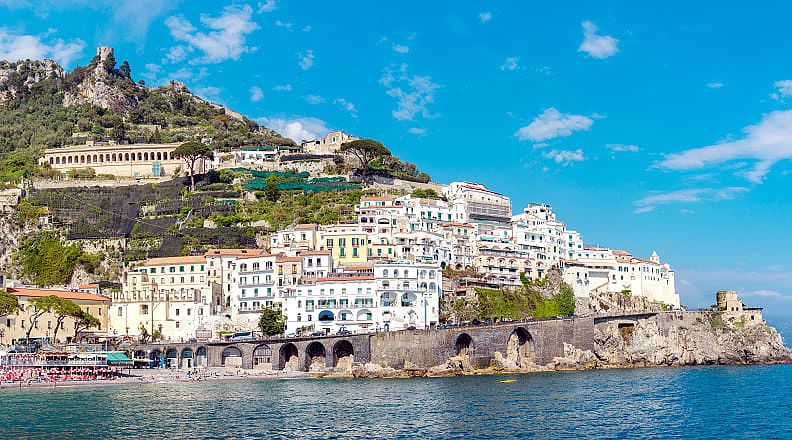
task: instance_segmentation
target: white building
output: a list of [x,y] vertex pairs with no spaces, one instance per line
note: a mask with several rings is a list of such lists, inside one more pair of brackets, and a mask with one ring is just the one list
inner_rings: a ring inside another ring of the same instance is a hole
[[198,330],[216,330],[216,320],[211,315],[212,290],[208,282],[205,257],[188,257],[152,258],[125,272],[121,292],[113,292],[111,311],[111,327],[115,334],[139,337],[142,333],[141,327],[150,335],[156,331],[160,331],[164,339],[175,341],[186,341],[196,337]]
[[675,307],[680,307],[680,298],[675,289],[675,274],[668,263],[662,263],[655,251],[648,260],[636,257],[625,251],[602,248],[582,248],[579,259],[565,261],[564,281],[572,286],[577,297],[588,297],[593,293],[623,293],[647,298],[651,302],[663,303]]
[[511,202],[508,197],[490,190],[480,183],[466,182],[453,182],[446,189],[446,196],[451,206],[454,221],[463,222],[494,222],[509,223],[512,215],[511,208]]
[[284,304],[283,311],[286,318],[287,332],[311,332],[318,331],[329,334],[345,329],[354,332],[364,332],[378,330],[398,330],[410,327],[421,328],[437,325],[439,318],[439,298],[441,290],[442,274],[438,265],[405,263],[374,264],[373,274],[356,270],[335,273],[327,277],[310,280],[289,291],[283,291]]

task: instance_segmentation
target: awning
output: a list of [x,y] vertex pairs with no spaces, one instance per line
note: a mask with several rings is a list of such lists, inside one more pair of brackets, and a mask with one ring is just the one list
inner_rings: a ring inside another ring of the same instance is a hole
[[107,352],[107,359],[108,365],[133,365],[133,360],[128,357],[124,352]]

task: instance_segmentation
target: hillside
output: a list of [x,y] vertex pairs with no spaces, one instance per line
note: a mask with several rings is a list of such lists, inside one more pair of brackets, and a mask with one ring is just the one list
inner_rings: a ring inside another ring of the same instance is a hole
[[88,139],[111,139],[117,141],[171,142],[197,138],[211,140],[212,147],[221,150],[245,144],[293,144],[292,140],[283,138],[279,134],[219,105],[207,101],[195,95],[183,84],[174,82],[158,87],[147,87],[143,80],[135,83],[128,61],[117,65],[112,48],[100,47],[95,57],[85,66],[78,66],[68,73],[54,61],[27,60],[13,63],[0,60],[0,182],[13,182],[24,176],[46,175],[47,171],[36,166],[36,160],[44,149],[82,142]]

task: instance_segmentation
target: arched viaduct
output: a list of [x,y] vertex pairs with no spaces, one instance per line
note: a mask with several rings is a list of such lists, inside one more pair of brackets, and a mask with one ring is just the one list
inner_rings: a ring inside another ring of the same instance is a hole
[[503,358],[510,358],[518,363],[528,361],[540,365],[548,364],[556,357],[564,355],[564,344],[570,344],[582,350],[593,350],[594,319],[590,317],[514,322],[482,326],[441,329],[386,332],[352,335],[339,335],[309,338],[282,338],[239,342],[172,344],[164,343],[140,345],[129,348],[136,358],[157,359],[164,354],[168,365],[185,367],[200,366],[231,366],[249,369],[293,370],[306,371],[339,367],[349,368],[352,364],[375,363],[384,367],[403,368],[408,365],[418,368],[429,368],[446,363],[450,358],[460,356],[474,368],[488,367],[498,351]]

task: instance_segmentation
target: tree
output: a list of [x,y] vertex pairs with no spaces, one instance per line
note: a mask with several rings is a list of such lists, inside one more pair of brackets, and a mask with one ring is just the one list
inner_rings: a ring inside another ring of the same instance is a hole
[[30,339],[31,334],[36,325],[38,318],[49,312],[59,303],[61,299],[53,295],[43,297],[37,297],[30,300],[30,305],[34,306],[34,312],[28,316],[29,324],[26,334],[26,339]]
[[258,327],[262,334],[269,336],[282,334],[284,330],[285,324],[283,316],[280,311],[265,307],[264,306],[259,320]]
[[97,327],[101,323],[100,320],[84,310],[80,309],[80,311],[73,316],[75,320],[74,339],[76,340],[79,333],[92,327]]
[[365,180],[368,177],[370,165],[376,159],[391,156],[391,152],[380,142],[370,139],[360,139],[342,144],[339,150],[342,153],[347,153],[352,155],[359,161],[362,175]]
[[131,80],[131,68],[127,60],[124,60],[120,67],[119,68],[119,73],[124,77]]
[[209,146],[197,141],[188,141],[177,147],[173,152],[173,156],[184,160],[189,169],[191,182],[191,190],[195,191],[194,169],[196,162],[200,159],[213,159],[213,150]]
[[163,335],[162,330],[163,326],[160,324],[157,328],[152,331],[151,336],[152,342],[155,342],[163,339]]
[[20,308],[19,302],[17,296],[9,293],[5,289],[0,289],[0,317],[4,317],[11,314],[16,313]]
[[108,73],[112,73],[115,67],[116,63],[116,61],[113,52],[109,52],[103,63],[105,69]]
[[277,185],[274,179],[270,176],[267,180],[266,187],[265,185],[264,191],[265,199],[271,202],[275,202],[279,199],[280,195],[280,191],[278,190]]
[[53,305],[52,310],[56,318],[56,322],[52,340],[57,340],[57,336],[63,322],[66,318],[78,316],[82,309],[77,304],[70,300],[59,298]]

